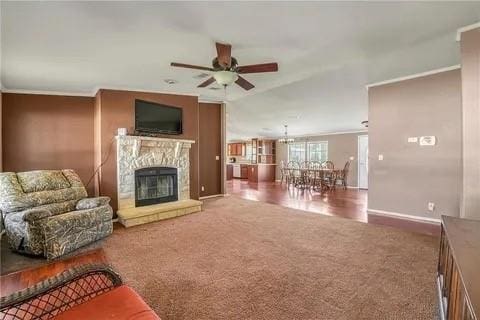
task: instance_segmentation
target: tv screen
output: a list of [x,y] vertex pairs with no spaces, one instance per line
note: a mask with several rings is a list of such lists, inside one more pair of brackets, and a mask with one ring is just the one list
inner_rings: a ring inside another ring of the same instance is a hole
[[135,130],[139,132],[169,134],[182,134],[182,109],[180,108],[154,103],[141,100],[135,100]]

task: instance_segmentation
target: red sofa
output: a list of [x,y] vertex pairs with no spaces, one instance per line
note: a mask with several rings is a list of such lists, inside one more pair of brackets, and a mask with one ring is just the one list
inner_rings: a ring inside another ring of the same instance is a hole
[[0,298],[0,320],[15,320],[20,319],[24,320],[37,319],[73,320],[80,319],[99,320],[114,319],[118,320],[125,319],[131,320],[136,319],[143,320],[160,319],[154,312],[133,289],[123,284],[119,275],[106,265],[86,265],[68,270],[54,277],[41,282],[33,286],[5,297]]

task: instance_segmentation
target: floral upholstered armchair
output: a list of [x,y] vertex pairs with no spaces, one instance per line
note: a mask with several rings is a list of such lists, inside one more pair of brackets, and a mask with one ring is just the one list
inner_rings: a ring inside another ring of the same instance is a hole
[[52,259],[61,256],[87,244],[105,237],[112,233],[112,209],[109,203],[110,199],[107,197],[87,198],[87,192],[78,175],[72,170],[41,170],[17,173],[9,172],[0,173],[0,210],[7,237],[11,247],[17,252],[36,255],[43,255],[47,258]]

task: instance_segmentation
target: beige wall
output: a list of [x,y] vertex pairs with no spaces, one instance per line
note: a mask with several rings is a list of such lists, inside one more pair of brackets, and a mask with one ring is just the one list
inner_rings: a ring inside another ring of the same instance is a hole
[[476,219],[480,219],[480,28],[462,33],[461,42],[462,76],[463,106],[463,183],[461,216],[467,218]]
[[[368,208],[372,209],[438,219],[442,215],[458,216],[460,209],[460,191],[462,180],[461,157],[461,117],[462,113],[461,78],[460,69],[369,88],[369,177]],[[435,135],[438,143],[432,147],[422,147],[417,144],[407,142],[407,137],[417,137],[426,135]],[[436,206],[435,212],[428,212],[427,207],[428,202],[434,202]],[[384,160],[378,161],[378,154],[383,154]]]
[[4,171],[3,170],[3,154],[2,149],[3,151],[2,142],[3,141],[2,134],[3,129],[2,122],[2,93],[0,90],[0,172]]
[[[368,134],[367,132],[361,133],[351,133],[304,137],[295,139],[296,142],[303,141],[328,141],[328,159],[334,162],[335,168],[343,168],[346,162],[350,157],[354,157],[354,159],[351,163],[350,170],[347,181],[348,185],[354,187],[358,186],[357,179],[358,181],[358,158],[357,154],[358,144],[358,136]],[[277,143],[276,152],[277,165],[282,161],[288,162],[288,150],[287,145],[283,144]],[[280,166],[277,166],[276,179],[280,179]]]

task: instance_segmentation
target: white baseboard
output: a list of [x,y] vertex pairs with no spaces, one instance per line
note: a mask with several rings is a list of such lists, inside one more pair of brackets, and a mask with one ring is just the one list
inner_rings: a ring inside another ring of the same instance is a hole
[[207,196],[201,197],[199,197],[199,200],[210,199],[210,198],[221,197],[226,196],[223,194],[218,194],[214,195]]
[[441,224],[441,220],[437,218],[432,218],[412,215],[400,213],[381,210],[367,208],[367,213],[369,214],[381,216],[392,217],[418,222],[434,224]]

